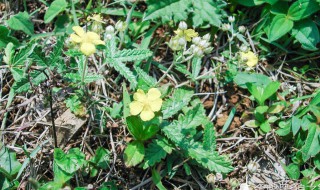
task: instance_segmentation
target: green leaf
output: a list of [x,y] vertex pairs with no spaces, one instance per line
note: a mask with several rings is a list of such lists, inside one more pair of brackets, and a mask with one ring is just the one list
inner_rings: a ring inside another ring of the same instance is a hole
[[33,24],[30,20],[30,17],[28,13],[26,12],[19,12],[19,13],[11,17],[7,22],[10,28],[14,29],[15,30],[20,30],[24,32],[29,35],[32,35],[34,32],[34,28]]
[[142,79],[144,83],[148,85],[149,89],[151,87],[154,87],[157,82],[155,78],[150,76],[140,68],[139,67],[135,67],[135,70],[139,76],[139,79]]
[[65,10],[68,5],[69,4],[65,1],[67,0],[56,0],[52,2],[50,6],[46,12],[44,16],[44,22],[47,23],[51,22],[58,14]]
[[87,83],[89,83],[94,82],[105,78],[104,77],[103,75],[88,75],[86,76],[85,77],[84,82]]
[[249,91],[254,97],[256,101],[257,101],[260,106],[264,105],[264,101],[262,95],[263,97],[264,89],[262,86],[256,86],[256,85],[252,83],[248,83],[246,84]]
[[143,144],[139,141],[132,141],[134,142],[129,143],[124,152],[124,161],[126,166],[128,167],[135,166],[140,163],[143,159],[145,155],[145,149]]
[[314,51],[318,49],[316,46],[318,42],[319,44],[320,38],[319,31],[317,25],[310,19],[306,19],[295,23],[295,24],[292,30],[292,35],[302,44],[302,48],[306,49],[307,50]]
[[285,170],[288,175],[290,179],[297,180],[299,179],[300,175],[300,170],[299,165],[295,164],[291,163],[293,164],[291,164],[287,166],[285,166]]
[[320,5],[314,0],[298,0],[300,1],[296,1],[289,7],[288,14],[289,19],[296,21],[299,20],[306,18],[320,10]]
[[157,163],[159,162],[166,157],[167,154],[171,154],[171,153],[173,149],[172,145],[168,142],[168,140],[163,137],[160,136],[156,139],[155,139],[150,143],[149,144],[145,151],[145,159],[144,157],[145,162],[143,164],[143,169],[146,169],[153,166]]
[[84,165],[86,161],[85,160],[85,155],[81,152],[79,148],[74,148],[69,150],[68,154],[65,154],[61,149],[57,148],[55,148],[54,151],[54,161],[55,163],[59,168],[60,169],[69,174],[73,174],[74,173]]
[[264,91],[262,96],[262,100],[264,101],[271,97],[272,95],[276,93],[280,86],[280,83],[276,81],[269,83],[266,87]]
[[314,164],[319,171],[320,169],[320,154],[317,154],[314,159]]
[[200,164],[204,167],[208,169],[213,172],[221,173],[225,174],[231,172],[233,169],[232,165],[231,167],[231,162],[229,161],[224,157],[219,155],[218,152],[214,151],[215,152],[209,151],[205,151],[202,146],[198,143],[195,143],[195,142],[190,145],[186,151],[189,156],[194,159]]
[[163,185],[161,181],[161,177],[159,172],[157,170],[153,169],[152,170],[152,179],[154,183],[157,187],[159,190],[166,190],[166,189]]
[[17,93],[27,92],[31,87],[31,83],[33,86],[37,86],[41,83],[47,79],[45,74],[43,72],[37,71],[32,71],[29,76],[22,77],[22,78],[15,82],[13,86],[12,87],[15,91]]
[[191,5],[191,1],[189,0],[160,0],[162,1],[154,0],[147,0],[146,2],[148,6],[147,12],[146,15],[144,19],[147,20],[155,20],[153,19],[161,18],[163,22],[167,22],[173,20],[176,22],[183,20],[187,20],[187,10],[190,5]]
[[144,141],[149,139],[155,135],[159,130],[159,123],[160,123],[158,118],[155,118],[149,121],[145,122],[140,119],[140,117],[136,116],[130,116],[126,118],[127,125],[130,133],[136,140]]
[[124,82],[122,86],[123,96],[123,117],[126,118],[130,115],[130,112],[129,105],[131,101],[130,98],[130,96],[126,87],[126,85]]
[[153,55],[153,52],[149,51],[151,50],[135,49],[124,49],[114,54],[112,58],[115,59],[117,59],[117,61],[124,62],[134,61],[138,61],[146,59]]
[[306,162],[309,158],[314,156],[320,152],[320,143],[319,139],[320,129],[316,124],[313,123],[309,126],[308,135],[304,145],[301,149],[303,161]]
[[194,57],[192,60],[192,74],[191,76],[193,81],[196,81],[196,77],[198,77],[199,73],[200,73],[201,65],[202,64],[201,57]]
[[53,182],[49,182],[42,186],[41,186],[39,190],[55,190],[60,189],[63,185],[63,183],[58,183],[60,182],[51,181]]
[[269,123],[266,121],[267,122],[263,122],[260,126],[261,131],[265,133],[267,133],[271,131],[271,127]]
[[0,49],[6,47],[10,42],[14,44],[14,45],[18,45],[19,43],[19,42],[16,38],[9,35],[9,31],[7,27],[0,25]]
[[24,66],[25,68],[26,63],[24,62],[26,62],[33,51],[37,44],[33,42],[31,42],[26,46],[22,47],[19,51],[13,58],[12,62],[11,62],[13,67],[22,66]]
[[0,150],[0,173],[4,174],[7,178],[12,179],[19,171],[21,167],[21,166],[20,162],[17,161],[15,152],[12,151],[4,146],[2,146],[2,148]]
[[92,159],[91,157],[91,162],[95,163],[96,166],[102,169],[106,169],[109,168],[110,155],[110,151],[102,147],[98,147],[97,151],[96,149],[96,154]]
[[224,125],[222,129],[221,134],[224,134],[226,132],[230,125],[235,115],[236,111],[236,107],[233,107],[227,119],[227,120]]
[[251,83],[256,85],[257,86],[267,86],[271,81],[267,76],[260,74],[255,74],[257,73],[251,74],[242,72],[238,72],[236,76],[234,77],[234,81],[239,87],[247,89],[246,83]]
[[204,131],[203,146],[205,150],[211,151],[215,151],[216,147],[216,140],[215,129],[213,124],[210,120],[206,120],[208,121],[204,124]]
[[123,63],[117,59],[108,59],[108,61],[109,65],[115,69],[117,71],[125,78],[130,82],[130,86],[133,90],[137,85],[137,80],[135,76],[131,70]]
[[260,0],[233,0],[236,2],[242,5],[252,7],[252,6],[256,6],[264,3],[264,1]]
[[299,117],[293,116],[292,119],[292,130],[294,137],[296,135],[299,130],[301,126],[301,121],[302,123],[301,119],[297,118]]
[[218,13],[219,8],[217,8],[217,3],[216,5],[215,1],[209,0],[198,0],[196,1],[192,1],[193,3],[194,12],[193,15],[193,25],[197,27],[207,22],[217,27],[220,27],[221,23],[221,17]]
[[284,15],[276,15],[272,20],[269,31],[267,33],[268,38],[271,42],[276,40],[280,38],[289,32],[293,27],[293,21],[289,19]]
[[193,91],[182,88],[178,89],[177,89],[172,96],[172,97],[165,101],[164,102],[162,108],[163,118],[165,119],[169,118],[175,114],[179,111],[184,107],[187,106],[193,95]]

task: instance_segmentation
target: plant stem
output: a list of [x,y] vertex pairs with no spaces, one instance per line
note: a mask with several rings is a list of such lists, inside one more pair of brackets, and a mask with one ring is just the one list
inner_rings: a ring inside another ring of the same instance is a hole
[[177,63],[176,59],[176,55],[174,53],[173,62],[172,63],[164,74],[158,81],[155,86],[159,85],[159,84],[168,74],[172,69],[175,64]]
[[88,60],[88,58],[87,56],[84,62],[82,74],[81,81],[81,85],[83,89],[84,91],[85,89],[85,83],[84,83],[86,72]]
[[132,6],[129,12],[128,13],[127,17],[125,23],[126,21],[127,26],[125,30],[122,34],[123,35],[119,34],[121,35],[121,39],[120,43],[119,48],[121,48],[123,42],[126,34],[127,33],[130,22],[131,22],[132,14],[136,6],[138,1],[136,1]]
[[79,24],[76,13],[75,6],[73,0],[69,0],[71,1],[71,9],[72,7],[71,11],[73,19],[75,25],[79,25]]

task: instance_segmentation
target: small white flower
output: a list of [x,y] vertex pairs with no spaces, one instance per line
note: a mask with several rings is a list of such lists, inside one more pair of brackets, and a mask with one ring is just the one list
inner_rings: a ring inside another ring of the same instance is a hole
[[229,22],[232,23],[235,21],[235,17],[233,16],[229,16],[228,19]]
[[210,41],[211,36],[208,32],[208,34],[204,35],[202,38],[207,41]]
[[240,33],[244,33],[246,31],[246,27],[244,26],[239,26],[238,30],[239,30]]
[[199,37],[195,37],[192,39],[192,43],[196,45],[198,45],[201,40],[201,38]]
[[231,25],[229,24],[222,24],[221,29],[224,31],[229,31],[231,29]]
[[181,37],[183,38],[179,38],[178,41],[181,46],[183,46],[188,42],[184,39],[186,38]]
[[110,25],[106,27],[106,33],[109,34],[114,34],[115,30],[113,26],[111,25]]
[[115,29],[121,32],[125,31],[125,30],[127,26],[126,27],[126,23],[124,23],[124,22],[119,20],[116,24],[115,27]]
[[178,24],[180,25],[177,27],[181,30],[186,30],[187,29],[187,25],[186,22],[182,21]]

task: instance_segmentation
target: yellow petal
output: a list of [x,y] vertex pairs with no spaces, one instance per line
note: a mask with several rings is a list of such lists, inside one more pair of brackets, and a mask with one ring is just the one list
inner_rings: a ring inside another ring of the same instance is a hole
[[159,98],[155,100],[151,102],[150,101],[150,106],[152,111],[155,112],[159,111],[161,109],[162,103],[163,102],[161,98]]
[[131,115],[138,115],[142,110],[144,106],[144,104],[141,104],[143,103],[136,101],[134,101],[129,104],[130,112]]
[[93,32],[88,32],[86,33],[88,38],[92,41],[96,40],[100,40],[100,37],[97,33]]
[[242,60],[246,61],[246,64],[250,67],[254,67],[258,62],[258,57],[251,51],[250,51],[246,53],[242,52],[240,54]]
[[81,36],[85,35],[85,32],[83,28],[79,26],[76,26],[72,27],[72,28],[78,36],[83,37]]
[[151,100],[155,100],[159,98],[160,98],[161,94],[161,92],[156,88],[153,88],[149,89],[149,90],[147,94],[147,96],[148,100],[153,101]]
[[154,112],[153,112],[149,109],[143,109],[140,115],[141,119],[144,121],[148,121],[152,119],[155,115]]
[[77,35],[75,34],[71,34],[70,37],[72,42],[77,43],[81,43],[82,39]]
[[173,32],[178,36],[183,36],[183,30],[179,29]]
[[105,45],[105,42],[101,40],[95,40],[91,42],[94,44],[97,45]]
[[198,33],[196,32],[192,29],[188,29],[184,31],[185,36],[186,40],[187,41],[191,41],[192,38],[198,36]]
[[82,43],[80,49],[83,54],[87,56],[92,55],[94,52],[95,54],[96,49],[95,45],[91,43]]
[[134,93],[133,98],[135,100],[141,102],[145,102],[146,100],[146,96],[143,90],[139,89],[138,89],[136,93]]

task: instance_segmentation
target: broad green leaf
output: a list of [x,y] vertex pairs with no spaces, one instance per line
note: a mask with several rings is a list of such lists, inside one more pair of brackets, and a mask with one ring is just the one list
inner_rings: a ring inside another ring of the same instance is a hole
[[134,142],[129,143],[124,152],[124,161],[126,166],[128,167],[135,166],[140,163],[143,159],[145,155],[145,149],[143,144],[139,141],[132,141]]
[[159,190],[166,190],[166,189],[163,185],[161,181],[161,177],[159,172],[157,170],[153,169],[152,170],[152,179],[154,183],[157,187]]
[[314,164],[319,171],[320,169],[320,154],[317,154],[314,159]]
[[262,123],[266,120],[265,115],[266,111],[267,113],[268,107],[269,106],[258,106],[254,111],[254,115],[256,120],[261,123]]
[[221,23],[221,17],[218,13],[219,8],[218,8],[216,3],[215,5],[215,1],[209,0],[195,0],[197,1],[192,1],[193,3],[194,12],[193,15],[193,25],[197,27],[207,22],[214,26],[219,27],[220,27]]
[[27,76],[21,78],[17,81],[16,81],[12,87],[15,91],[17,93],[27,92],[31,88],[31,84],[34,86],[38,86],[39,84],[47,79],[45,74],[43,72],[37,71],[32,71],[29,76],[25,75]]
[[267,133],[271,131],[271,127],[269,123],[266,121],[267,122],[263,122],[260,126],[261,131],[265,133]]
[[158,18],[162,18],[162,22],[167,22],[173,20],[176,22],[183,20],[187,20],[187,14],[188,16],[187,10],[190,5],[191,5],[191,1],[189,0],[160,0],[162,1],[154,0],[147,0],[146,2],[148,6],[147,12],[145,18],[143,19],[148,20],[153,20]]
[[273,14],[277,15],[279,14],[286,15],[288,11],[289,6],[288,2],[282,1],[278,1],[277,3],[271,6],[270,12]]
[[319,43],[320,39],[319,31],[317,25],[310,19],[306,19],[295,23],[295,24],[292,30],[292,35],[302,44],[302,48],[306,49],[307,50],[314,51],[318,49],[316,46]]
[[112,58],[117,60],[118,61],[122,62],[137,61],[146,59],[153,55],[153,52],[149,51],[151,50],[135,49],[124,49],[114,54]]
[[301,119],[297,118],[299,117],[293,116],[292,119],[292,130],[294,137],[296,135],[299,130],[301,126],[301,121],[302,123]]
[[79,148],[76,148],[70,149],[68,153],[66,154],[60,149],[59,148],[55,148],[54,151],[54,162],[59,168],[60,169],[69,174],[72,174],[82,167],[85,163],[85,155],[81,152]]
[[183,107],[187,106],[193,95],[193,91],[182,88],[179,89],[178,89],[173,93],[172,97],[164,101],[162,108],[163,118],[166,119],[170,118],[172,116],[182,109]]
[[0,150],[0,173],[4,174],[7,178],[12,179],[19,171],[21,167],[20,161],[19,163],[16,158],[16,153],[12,151],[4,146],[2,146],[2,147]]
[[246,84],[249,91],[254,97],[256,101],[257,101],[260,106],[264,105],[263,92],[264,94],[264,88],[260,86],[258,86],[252,83],[248,83]]
[[6,47],[10,42],[14,44],[14,45],[18,45],[19,43],[19,42],[16,38],[9,35],[9,31],[7,27],[0,25],[0,49]]
[[260,123],[256,120],[249,120],[244,123],[245,126],[255,128],[260,126]]
[[303,161],[306,162],[309,158],[314,156],[318,154],[320,151],[320,141],[319,139],[320,129],[317,125],[312,123],[309,127],[308,134],[306,141],[304,145],[301,149]]
[[298,0],[300,1],[296,1],[289,7],[288,14],[289,19],[293,20],[295,21],[304,19],[320,10],[320,5],[314,0]]
[[206,120],[208,121],[204,124],[204,131],[203,146],[205,150],[211,151],[215,151],[216,147],[216,140],[215,129],[213,124],[210,120]]
[[234,79],[233,79],[236,84],[242,88],[247,88],[246,83],[252,83],[256,85],[257,86],[266,86],[272,81],[267,76],[260,74],[251,74],[242,72],[238,72]]
[[130,133],[136,140],[144,141],[149,139],[155,135],[158,131],[160,122],[158,118],[155,118],[149,121],[145,122],[140,119],[140,117],[136,116],[130,116],[126,118],[127,125]]
[[168,142],[168,140],[163,137],[161,137],[159,138],[154,140],[150,143],[149,144],[145,151],[145,159],[144,157],[145,162],[143,164],[143,169],[146,169],[153,166],[157,163],[159,162],[166,157],[166,155],[171,153],[173,149],[172,145]]
[[54,0],[51,4],[47,11],[46,12],[44,16],[44,22],[47,23],[51,22],[58,14],[65,10],[68,5],[69,4],[65,1],[67,0]]
[[10,28],[14,29],[15,30],[20,30],[24,32],[29,35],[35,34],[34,33],[34,27],[32,22],[31,22],[29,14],[26,12],[19,12],[19,13],[11,17],[7,22]]
[[280,83],[276,81],[269,83],[266,87],[263,94],[262,99],[264,101],[271,97],[272,95],[276,93],[280,86]]
[[264,1],[262,0],[234,0],[234,2],[236,2],[242,5],[250,7],[260,5],[264,3]]
[[28,45],[21,48],[18,53],[14,56],[12,61],[11,62],[11,63],[13,67],[19,67],[17,66],[25,67],[26,65],[25,61],[26,62],[33,51],[37,44],[33,42],[30,42]]
[[270,25],[270,28],[267,34],[268,38],[271,42],[276,40],[280,38],[289,32],[293,27],[293,21],[289,19],[284,15],[276,15],[273,19]]
[[107,169],[109,167],[110,157],[110,151],[102,147],[98,147],[97,151],[96,149],[96,154],[92,159],[91,157],[91,162],[96,163],[94,164],[100,168],[105,169]]
[[53,182],[49,182],[39,188],[39,190],[55,190],[60,189],[63,185],[63,183],[58,183],[60,182],[51,181]]
[[291,163],[293,164],[291,164],[287,166],[285,166],[285,170],[288,175],[290,179],[297,180],[299,179],[300,175],[300,170],[299,165],[295,164]]

